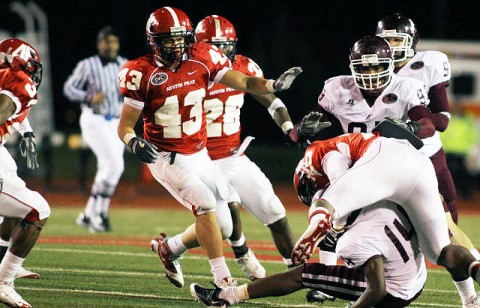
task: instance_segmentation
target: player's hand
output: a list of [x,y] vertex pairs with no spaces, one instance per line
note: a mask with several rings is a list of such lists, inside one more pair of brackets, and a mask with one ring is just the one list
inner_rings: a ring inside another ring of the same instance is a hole
[[322,122],[321,119],[324,114],[317,112],[311,112],[305,116],[302,120],[298,127],[299,137],[303,138],[307,138],[311,137],[315,135],[323,129],[331,126],[331,121]]
[[277,91],[283,91],[289,89],[295,78],[303,71],[301,67],[293,67],[288,70],[284,72],[281,76],[274,81],[273,86],[274,90]]
[[127,145],[134,154],[141,160],[146,163],[154,163],[158,157],[159,153],[155,145],[143,139],[137,137],[133,137],[129,142],[128,145]]
[[414,121],[407,122],[401,119],[390,116],[386,116],[385,119],[392,122],[401,127],[408,130],[414,134],[416,135],[418,131],[419,127],[419,126],[418,122],[414,122]]
[[104,92],[98,92],[94,94],[91,99],[90,102],[92,105],[98,105],[103,103],[105,99],[105,95]]
[[37,147],[35,142],[35,138],[33,132],[28,132],[24,133],[23,138],[20,143],[20,151],[22,156],[27,158],[27,168],[33,170],[39,168],[38,156],[37,151]]

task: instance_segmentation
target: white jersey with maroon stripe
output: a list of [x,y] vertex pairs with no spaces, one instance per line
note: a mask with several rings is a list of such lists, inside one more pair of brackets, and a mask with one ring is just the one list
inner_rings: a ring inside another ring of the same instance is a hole
[[386,289],[388,293],[396,297],[406,300],[410,299],[418,293],[424,286],[427,275],[424,257],[421,251],[412,225],[401,207],[392,202],[386,201],[381,201],[362,210],[354,222],[339,240],[337,244],[337,252],[340,258],[350,267],[359,267],[374,256],[382,256],[384,264]]
[[[417,53],[397,72],[397,76],[413,78],[423,83],[427,94],[431,87],[444,82],[449,82],[451,75],[450,65],[447,57],[444,53],[437,51],[426,51]],[[440,134],[437,130],[434,135],[431,137],[423,139],[424,145],[420,150],[429,157],[438,152],[442,145],[440,138]]]
[[337,118],[341,123],[344,133],[360,132],[367,133],[372,132],[372,129],[387,116],[408,120],[408,111],[415,106],[427,105],[429,102],[428,97],[421,82],[410,78],[403,78],[394,75],[389,83],[376,100],[374,104],[370,107],[362,95],[361,90],[356,86],[352,76],[339,76],[331,78],[325,82],[324,88],[318,99],[318,104],[324,109]]

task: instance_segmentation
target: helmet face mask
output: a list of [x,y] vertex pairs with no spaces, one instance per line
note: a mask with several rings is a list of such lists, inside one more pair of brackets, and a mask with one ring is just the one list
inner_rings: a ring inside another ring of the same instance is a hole
[[411,35],[404,33],[397,33],[396,30],[385,30],[376,35],[385,39],[390,43],[394,59],[394,63],[400,63],[412,57],[416,52],[412,49],[413,39]]
[[355,43],[351,50],[350,59],[350,69],[356,85],[361,89],[366,91],[375,92],[379,91],[385,88],[390,82],[394,73],[394,67],[391,48],[387,41],[377,36],[366,36]]
[[[185,31],[185,32],[169,34],[165,35],[152,35],[148,37],[148,42],[150,46],[156,55],[168,65],[177,66],[184,60],[184,56],[193,43],[193,33],[190,31]],[[179,40],[179,38],[183,38],[183,40]]]
[[216,46],[233,62],[236,55],[236,46],[237,40],[236,31],[232,23],[224,17],[217,15],[210,15],[201,20],[196,27],[195,32],[197,41],[211,44]]

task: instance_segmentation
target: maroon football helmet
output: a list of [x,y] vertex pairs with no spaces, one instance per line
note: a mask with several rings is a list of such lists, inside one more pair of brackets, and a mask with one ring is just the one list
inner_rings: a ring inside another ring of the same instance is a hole
[[394,73],[393,70],[394,68],[392,54],[390,46],[387,41],[380,37],[369,35],[357,41],[351,49],[350,56],[350,68],[356,84],[361,89],[371,91],[375,91],[386,87],[389,83]]
[[[180,9],[169,7],[163,7],[151,13],[146,25],[146,31],[147,41],[154,53],[163,63],[176,67],[181,64],[188,49],[194,43],[194,37],[192,24],[188,16]],[[164,44],[166,40],[171,39],[177,37],[184,37],[184,43],[170,47],[165,47]]]
[[42,65],[39,53],[28,43],[22,40],[13,38],[9,38],[0,42],[0,68],[6,67],[23,71],[29,75],[37,89],[40,85],[42,77]]
[[195,33],[197,41],[209,43],[214,45],[221,49],[228,58],[232,61],[234,61],[236,53],[236,48],[237,38],[235,29],[232,23],[227,19],[221,16],[215,15],[210,15],[201,20],[198,24],[195,30]]
[[[418,41],[418,34],[417,29],[412,20],[398,13],[394,13],[386,16],[378,22],[376,30],[376,35],[381,37],[392,43],[391,46],[395,63],[402,62],[411,57],[415,54],[416,48]],[[401,43],[397,45],[392,42],[394,39],[401,41]]]

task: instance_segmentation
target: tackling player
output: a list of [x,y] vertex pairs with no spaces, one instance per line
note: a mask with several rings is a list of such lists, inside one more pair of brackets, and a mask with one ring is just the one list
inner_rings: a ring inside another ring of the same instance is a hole
[[[476,258],[480,260],[480,254],[465,233],[457,226],[458,220],[457,206],[455,201],[456,191],[453,179],[447,164],[439,133],[445,131],[448,125],[450,117],[449,106],[446,87],[448,86],[451,75],[450,66],[447,56],[443,53],[438,51],[425,51],[419,52],[415,49],[419,39],[417,29],[412,20],[400,14],[396,13],[384,17],[377,23],[376,35],[385,39],[389,42],[393,53],[394,71],[398,76],[414,78],[423,83],[430,101],[428,107],[432,114],[431,118],[436,130],[433,136],[423,139],[424,146],[419,150],[429,157],[434,165],[437,177],[439,190],[444,199],[447,206],[446,211],[447,219],[452,236],[452,241],[469,249]],[[471,278],[467,281],[454,282],[458,290],[464,304],[477,296],[472,282]]]
[[37,192],[29,190],[26,186],[24,181],[18,177],[16,163],[3,145],[14,127],[20,123],[26,118],[30,108],[37,103],[37,89],[41,81],[42,67],[39,54],[34,48],[24,41],[17,39],[6,39],[0,43],[0,205],[0,216],[18,218],[22,220],[13,230],[9,247],[0,264],[0,301],[11,307],[32,307],[15,291],[13,282],[15,275],[21,267],[26,257],[33,247],[50,213],[50,207],[43,197]]
[[312,288],[344,300],[355,301],[347,307],[383,307],[388,308],[405,307],[412,303],[421,293],[427,277],[427,272],[423,255],[418,245],[418,241],[414,230],[401,207],[391,202],[385,201],[369,206],[352,216],[347,230],[338,241],[337,250],[345,265],[327,265],[320,263],[307,263],[285,272],[273,275],[238,287],[234,286],[223,290],[217,288],[209,289],[196,284],[191,284],[191,294],[205,305],[210,307],[215,306],[222,307],[239,303],[249,299],[286,295],[305,288]]
[[[203,43],[195,43],[192,25],[187,15],[179,9],[170,7],[162,7],[151,14],[146,25],[147,42],[154,53],[126,62],[119,74],[121,92],[125,97],[118,130],[118,135],[133,153],[146,163],[155,179],[165,187],[183,206],[192,211],[196,218],[196,223],[188,227],[186,231],[167,240],[164,233],[161,238],[152,239],[152,249],[162,260],[168,279],[179,288],[185,284],[178,260],[179,256],[189,249],[200,245],[205,251],[210,263],[215,282],[219,286],[230,285],[233,281],[223,255],[222,238],[228,238],[232,232],[232,219],[227,205],[228,189],[225,179],[218,168],[211,161],[205,147],[207,142],[206,125],[206,113],[203,103],[210,82],[217,82],[238,90],[261,95],[288,89],[296,76],[301,73],[301,68],[292,68],[283,74],[276,80],[267,80],[257,77],[252,77],[231,69],[229,59],[215,46]],[[136,136],[134,127],[140,116],[144,119],[144,139]]]
[[[233,231],[229,241],[233,249],[237,262],[251,280],[265,277],[266,272],[247,245],[242,230],[240,214],[240,204],[244,207],[265,225],[269,228],[277,248],[287,265],[291,265],[290,257],[295,241],[293,233],[288,223],[284,206],[276,195],[269,180],[256,164],[243,154],[244,146],[241,150],[241,131],[240,114],[244,101],[245,93],[215,82],[208,89],[204,102],[207,113],[207,134],[208,138],[207,147],[209,155],[222,172],[227,180],[231,192],[228,202],[233,221]],[[239,71],[249,76],[263,77],[263,73],[259,66],[250,58],[236,53],[237,38],[235,29],[231,22],[223,16],[212,15],[206,17],[199,22],[195,31],[197,41],[213,44],[223,51],[233,64],[232,69]],[[251,94],[260,104],[266,108],[277,125],[285,133],[293,127],[289,114],[282,100],[271,93],[263,96]]]

